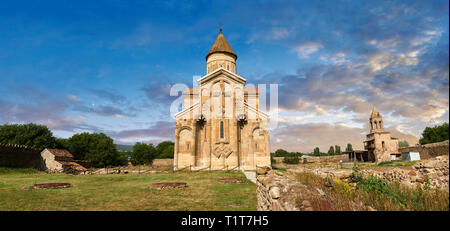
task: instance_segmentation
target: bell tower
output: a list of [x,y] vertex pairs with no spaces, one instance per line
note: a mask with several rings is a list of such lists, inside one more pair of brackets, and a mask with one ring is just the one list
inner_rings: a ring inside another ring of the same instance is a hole
[[384,126],[383,122],[382,117],[375,107],[374,106],[369,120],[370,122],[370,131],[371,133],[379,131],[384,131]]
[[222,28],[220,28],[220,31],[213,45],[207,55],[206,54],[207,68],[206,73],[208,74],[212,72],[221,67],[231,72],[236,74],[236,62],[237,56],[225,38],[222,32]]

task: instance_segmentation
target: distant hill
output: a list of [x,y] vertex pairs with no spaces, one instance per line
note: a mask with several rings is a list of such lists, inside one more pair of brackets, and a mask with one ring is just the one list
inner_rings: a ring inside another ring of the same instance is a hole
[[120,151],[132,151],[133,149],[133,145],[126,145],[116,144],[116,149]]

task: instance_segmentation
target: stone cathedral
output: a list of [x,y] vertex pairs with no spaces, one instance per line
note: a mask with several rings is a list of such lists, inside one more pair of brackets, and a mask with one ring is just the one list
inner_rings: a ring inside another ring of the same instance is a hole
[[269,144],[268,115],[260,110],[258,88],[245,88],[246,79],[238,75],[236,69],[237,56],[225,38],[221,29],[219,34],[210,50],[206,56],[206,74],[198,80],[198,88],[188,88],[183,93],[184,101],[182,111],[176,114],[175,142],[174,155],[174,169],[190,168],[196,170],[204,169],[219,170],[233,169],[248,170],[254,170],[258,167],[271,166]]

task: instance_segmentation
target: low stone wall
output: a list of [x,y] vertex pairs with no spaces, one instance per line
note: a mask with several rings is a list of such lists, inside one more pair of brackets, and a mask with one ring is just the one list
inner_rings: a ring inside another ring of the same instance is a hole
[[387,171],[375,171],[372,169],[366,170],[362,170],[363,175],[367,176],[372,175],[390,182],[398,182],[407,186],[415,188],[417,186],[423,187],[427,186],[431,188],[444,189],[449,189],[449,156],[439,156],[431,159],[420,161],[413,165],[411,169],[393,168]]
[[446,141],[428,144],[416,146],[412,146],[403,148],[399,148],[399,152],[419,152],[420,154],[421,159],[427,159],[443,155],[449,155],[449,140],[446,140]]
[[264,175],[257,175],[257,189],[258,211],[285,211],[286,209],[281,205],[279,200],[280,192],[280,181],[282,181],[282,175],[276,174],[279,172],[274,171],[270,171]]
[[304,159],[306,159],[306,162],[322,163],[327,162],[339,162],[340,160],[344,160],[348,159],[348,155],[347,154],[343,154],[341,155],[326,156],[310,157],[304,157],[302,156],[300,161],[303,162],[304,162]]
[[172,167],[173,165],[173,159],[154,159],[152,163],[152,166],[155,167]]
[[[297,180],[291,179],[289,175],[280,172],[275,170],[269,170],[262,174],[258,174],[256,182],[257,186],[257,195],[258,205],[257,207],[258,211],[294,211],[305,210],[302,205],[302,208],[298,207],[296,200],[299,195],[306,191],[306,186],[302,184]],[[305,208],[308,210],[312,210],[312,208]]]
[[[340,160],[344,160],[348,159],[348,155],[346,154],[341,154],[343,155],[324,156],[317,156],[307,157],[303,156],[299,158],[301,164],[302,163],[303,163],[306,158],[306,162],[322,163],[327,162],[339,162]],[[283,161],[284,157],[275,157],[273,158],[277,164],[283,164]]]
[[19,167],[30,168],[41,169],[41,157],[39,151],[33,149],[25,146],[17,145],[8,145],[0,144],[0,166],[13,167]]

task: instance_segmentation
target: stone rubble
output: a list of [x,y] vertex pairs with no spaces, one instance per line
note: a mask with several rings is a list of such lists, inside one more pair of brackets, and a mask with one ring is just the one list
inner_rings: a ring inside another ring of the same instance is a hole
[[[332,204],[327,199],[327,195],[320,188],[310,188],[292,177],[297,173],[313,173],[325,179],[335,179],[348,180],[350,175],[354,171],[351,169],[339,169],[338,167],[326,166],[297,166],[296,168],[288,169],[288,173],[282,173],[278,171],[266,169],[257,172],[256,180],[257,188],[258,210],[261,211],[315,211],[313,204],[319,205],[321,210],[327,210],[332,209]],[[445,155],[416,162],[412,167],[373,167],[360,170],[364,177],[372,175],[390,182],[398,182],[406,186],[413,187],[427,187],[439,189],[449,189],[449,156]],[[377,211],[369,206],[355,204],[350,207],[358,210]],[[355,187],[356,183],[349,183],[350,187]],[[317,199],[318,194],[321,199]]]

